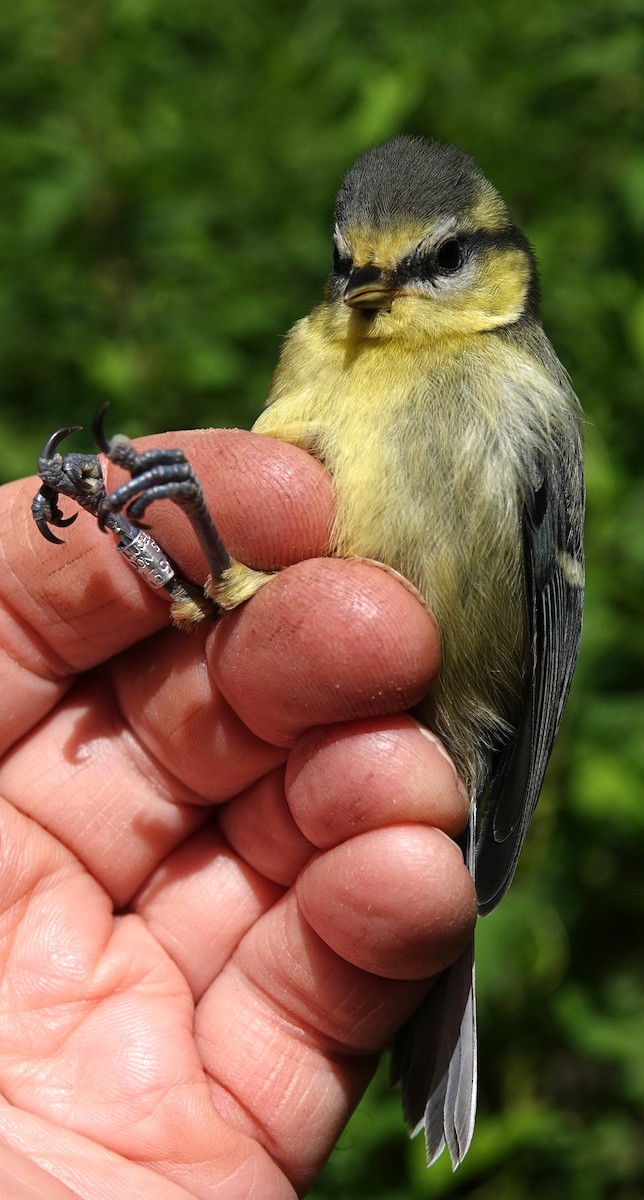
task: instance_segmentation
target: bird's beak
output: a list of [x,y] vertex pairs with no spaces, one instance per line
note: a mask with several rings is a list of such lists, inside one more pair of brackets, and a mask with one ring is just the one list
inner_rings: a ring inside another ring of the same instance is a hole
[[380,268],[370,265],[354,269],[351,274],[343,297],[344,303],[353,308],[372,311],[381,310],[390,311],[395,292],[394,287],[388,282]]

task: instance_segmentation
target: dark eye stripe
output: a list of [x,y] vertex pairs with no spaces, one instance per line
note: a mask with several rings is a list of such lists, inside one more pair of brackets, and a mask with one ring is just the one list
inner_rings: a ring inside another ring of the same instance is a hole
[[[399,264],[395,272],[395,281],[398,286],[414,280],[433,283],[442,278],[457,274],[460,267],[477,254],[492,249],[502,250],[512,247],[522,249],[531,259],[532,255],[527,239],[515,226],[508,226],[504,229],[497,231],[480,230],[471,234],[463,234],[453,238],[447,238],[429,253],[412,255]],[[459,242],[463,262],[454,268],[440,262],[441,251],[451,242]]]
[[338,249],[334,245],[333,256],[333,269],[335,274],[343,276],[348,276],[352,270],[353,264],[350,257],[341,255]]

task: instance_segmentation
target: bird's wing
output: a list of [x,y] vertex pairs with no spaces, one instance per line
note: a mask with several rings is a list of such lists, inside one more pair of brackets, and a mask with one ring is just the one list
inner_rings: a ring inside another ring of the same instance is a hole
[[568,693],[577,655],[581,631],[583,591],[583,560],[582,533],[584,509],[584,485],[579,446],[569,427],[558,448],[559,453],[534,464],[528,472],[522,518],[526,592],[531,647],[530,670],[526,680],[525,699],[515,735],[500,754],[483,800],[484,813],[476,845],[475,874],[480,914],[486,914],[500,901],[511,883],[543,781],[544,774]]

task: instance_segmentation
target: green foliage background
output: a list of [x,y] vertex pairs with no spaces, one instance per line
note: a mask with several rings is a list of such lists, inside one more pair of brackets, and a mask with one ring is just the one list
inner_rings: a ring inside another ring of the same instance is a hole
[[481,1200],[639,1198],[644,1192],[644,892],[643,569],[644,564],[642,375],[644,362],[642,75],[644,32],[642,0],[546,0],[525,7],[511,0],[278,0],[190,0],[20,0],[0,12],[0,469],[5,478],[31,471],[44,435],[60,423],[86,422],[102,400],[111,400],[110,427],[136,434],[196,424],[249,424],[261,405],[284,331],[317,300],[330,257],[329,227],[334,190],[342,173],[362,148],[398,132],[429,134],[469,148],[500,189],[536,247],[541,266],[546,327],[572,376],[587,413],[589,587],[583,653],[565,724],[517,881],[501,909],[481,925],[478,946],[481,1035],[481,1102],[474,1148],[455,1177],[444,1162],[426,1173],[421,1142],[405,1139],[396,1095],[377,1079],[313,1193],[317,1199],[374,1200],[452,1196]]

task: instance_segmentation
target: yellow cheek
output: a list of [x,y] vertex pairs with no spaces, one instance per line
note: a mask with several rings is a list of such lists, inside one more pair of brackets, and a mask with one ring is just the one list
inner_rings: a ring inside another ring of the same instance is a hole
[[510,249],[501,253],[497,251],[482,262],[479,274],[480,282],[474,291],[481,310],[504,323],[508,323],[519,318],[524,309],[525,305],[530,276],[528,264],[524,253],[520,250]]
[[461,293],[457,291],[426,298],[416,297],[400,298],[398,320],[407,322],[407,327],[419,331],[424,327],[426,336],[466,335],[513,323],[524,312],[530,279],[529,265],[522,251],[513,249],[502,251],[495,250],[481,260],[470,286]]

